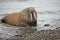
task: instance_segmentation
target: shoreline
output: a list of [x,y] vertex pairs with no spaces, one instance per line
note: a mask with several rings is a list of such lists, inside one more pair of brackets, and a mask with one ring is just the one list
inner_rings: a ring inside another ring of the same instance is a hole
[[55,29],[57,30],[44,30],[32,32],[28,33],[28,32],[24,34],[20,35],[16,35],[9,38],[5,38],[5,39],[4,38],[0,38],[1,39],[3,40],[60,40],[60,29]]

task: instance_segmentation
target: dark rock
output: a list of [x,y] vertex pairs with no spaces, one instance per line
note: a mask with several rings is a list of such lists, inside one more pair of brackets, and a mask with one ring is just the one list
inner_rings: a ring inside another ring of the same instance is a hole
[[50,24],[46,24],[43,26],[50,26]]
[[60,27],[55,28],[58,29],[60,29]]

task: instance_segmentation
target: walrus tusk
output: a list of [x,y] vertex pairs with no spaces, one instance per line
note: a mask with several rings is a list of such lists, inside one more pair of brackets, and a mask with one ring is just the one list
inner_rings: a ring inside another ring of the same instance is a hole
[[36,20],[37,17],[34,11],[33,15],[35,18]]
[[32,14],[30,14],[31,19],[32,21]]

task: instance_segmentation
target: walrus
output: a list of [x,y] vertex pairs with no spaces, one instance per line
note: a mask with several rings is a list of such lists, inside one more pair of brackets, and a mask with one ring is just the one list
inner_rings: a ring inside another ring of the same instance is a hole
[[18,12],[12,13],[7,15],[1,19],[1,22],[4,23],[17,26],[23,27],[30,26],[37,26],[37,14],[36,10],[32,7],[29,7],[24,9],[20,12]]

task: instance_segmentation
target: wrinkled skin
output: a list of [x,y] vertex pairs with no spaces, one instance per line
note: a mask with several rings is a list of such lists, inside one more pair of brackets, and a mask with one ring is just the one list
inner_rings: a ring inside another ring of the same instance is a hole
[[5,23],[17,26],[25,26],[23,27],[28,26],[37,26],[37,14],[36,10],[32,7],[30,7],[25,9],[24,9],[20,12],[12,13],[7,15],[3,18],[0,20],[4,23]]

